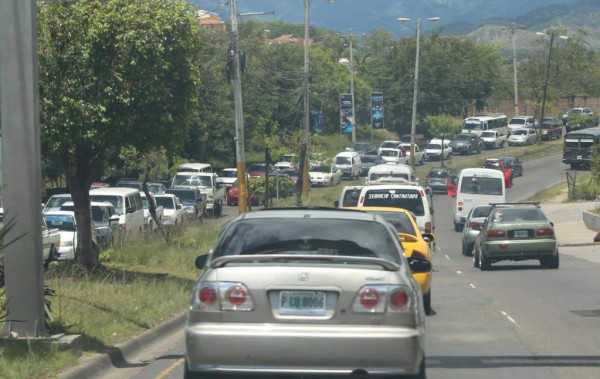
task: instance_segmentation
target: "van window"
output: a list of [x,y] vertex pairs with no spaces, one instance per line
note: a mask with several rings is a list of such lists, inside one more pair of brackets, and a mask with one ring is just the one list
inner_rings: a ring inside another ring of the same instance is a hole
[[421,192],[417,189],[371,189],[366,192],[363,202],[363,206],[390,207],[405,208],[417,216],[425,216],[425,211]]
[[351,164],[351,160],[350,157],[344,156],[337,156],[334,160],[333,164],[345,164],[349,165]]
[[90,200],[97,202],[110,202],[113,206],[115,208],[116,214],[120,215],[124,215],[125,213],[123,197],[114,195],[90,195]]
[[345,207],[353,207],[358,205],[358,202],[360,194],[360,190],[349,190],[344,192],[344,198],[343,196],[342,206]]
[[390,173],[372,173],[369,178],[370,181],[374,181],[381,178],[403,178],[407,180],[410,180],[408,174]]
[[460,190],[461,193],[472,194],[493,195],[502,196],[502,179],[498,178],[483,177],[473,176],[464,176],[462,179]]
[[194,186],[207,187],[211,187],[211,181],[210,177],[205,175],[201,176],[193,175],[181,175],[177,174],[173,181],[173,186]]

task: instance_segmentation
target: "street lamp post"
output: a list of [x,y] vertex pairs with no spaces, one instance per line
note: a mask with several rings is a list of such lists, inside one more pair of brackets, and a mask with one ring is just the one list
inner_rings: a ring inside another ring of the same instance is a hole
[[[413,101],[412,107],[411,128],[411,138],[409,163],[411,167],[415,168],[415,145],[416,123],[417,107],[418,91],[419,69],[420,36],[421,23],[421,19],[419,17],[416,21],[416,52],[415,67],[414,78]],[[414,21],[413,19],[407,18],[398,18],[397,21],[401,22]],[[428,21],[439,21],[440,17],[434,17],[426,19]]]
[[[307,154],[310,131],[310,115],[309,92],[309,14],[311,0],[304,0],[304,67],[303,72],[304,76],[303,91],[304,113],[304,130],[299,162],[301,171],[300,179],[302,184],[302,192],[298,191],[297,200],[297,205],[301,205],[301,196],[308,197],[309,187],[308,164],[308,158]],[[329,3],[334,3],[336,0],[328,0]]]
[[517,26],[513,22],[511,28],[502,28],[505,30],[510,29],[511,31],[512,46],[513,58],[513,75],[514,97],[514,116],[519,115],[519,108],[518,87],[518,81],[517,77],[518,71],[518,63],[517,58],[515,37],[517,29],[524,29],[524,26]]
[[[545,74],[543,86],[541,111],[540,118],[540,122],[538,130],[538,139],[537,143],[540,144],[542,143],[542,132],[543,120],[545,115],[545,111],[549,74],[553,44],[555,36],[554,32],[550,32],[550,38],[549,49],[547,58]],[[537,35],[544,36],[548,36],[548,34],[541,32],[536,32]],[[568,36],[561,35],[558,37],[564,40],[569,38]]]

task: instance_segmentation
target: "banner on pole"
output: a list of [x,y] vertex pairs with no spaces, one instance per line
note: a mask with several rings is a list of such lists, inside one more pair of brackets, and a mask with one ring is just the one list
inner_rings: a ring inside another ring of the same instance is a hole
[[340,127],[342,133],[352,133],[354,125],[354,116],[352,110],[353,103],[353,99],[351,94],[340,95]]
[[384,114],[383,93],[381,92],[372,92],[371,95],[371,108],[372,116],[371,114],[372,124],[372,128],[384,128]]
[[310,122],[311,130],[313,134],[322,135],[323,133],[322,114],[322,110],[312,110],[310,116]]

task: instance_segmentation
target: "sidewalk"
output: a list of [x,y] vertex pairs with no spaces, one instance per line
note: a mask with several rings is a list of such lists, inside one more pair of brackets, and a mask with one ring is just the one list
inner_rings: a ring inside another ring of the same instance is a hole
[[554,222],[554,227],[558,242],[560,254],[576,257],[591,262],[600,263],[600,243],[594,243],[593,239],[596,236],[597,232],[588,229],[583,220],[583,212],[591,210],[595,208],[597,202],[593,201],[585,202],[557,203],[550,202],[542,204],[542,209],[550,221]]

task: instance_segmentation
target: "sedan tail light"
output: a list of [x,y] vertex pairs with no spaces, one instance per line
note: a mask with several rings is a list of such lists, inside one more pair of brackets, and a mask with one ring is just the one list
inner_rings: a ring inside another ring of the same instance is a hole
[[505,237],[506,235],[505,231],[503,230],[489,230],[487,233],[487,237],[490,238],[494,238]]
[[200,282],[195,289],[195,295],[192,300],[192,308],[198,310],[215,312],[224,311],[252,311],[254,308],[254,303],[246,286],[242,283],[228,282],[220,282],[209,281],[205,282]]
[[430,222],[426,222],[425,225],[424,229],[425,233],[432,233],[432,223]]
[[368,285],[361,288],[358,292],[353,304],[353,310],[358,313],[376,313],[395,312],[405,312],[411,310],[414,304],[412,292],[408,287],[397,285]]
[[543,228],[537,230],[536,233],[537,236],[553,236],[554,234],[554,230],[551,228]]

